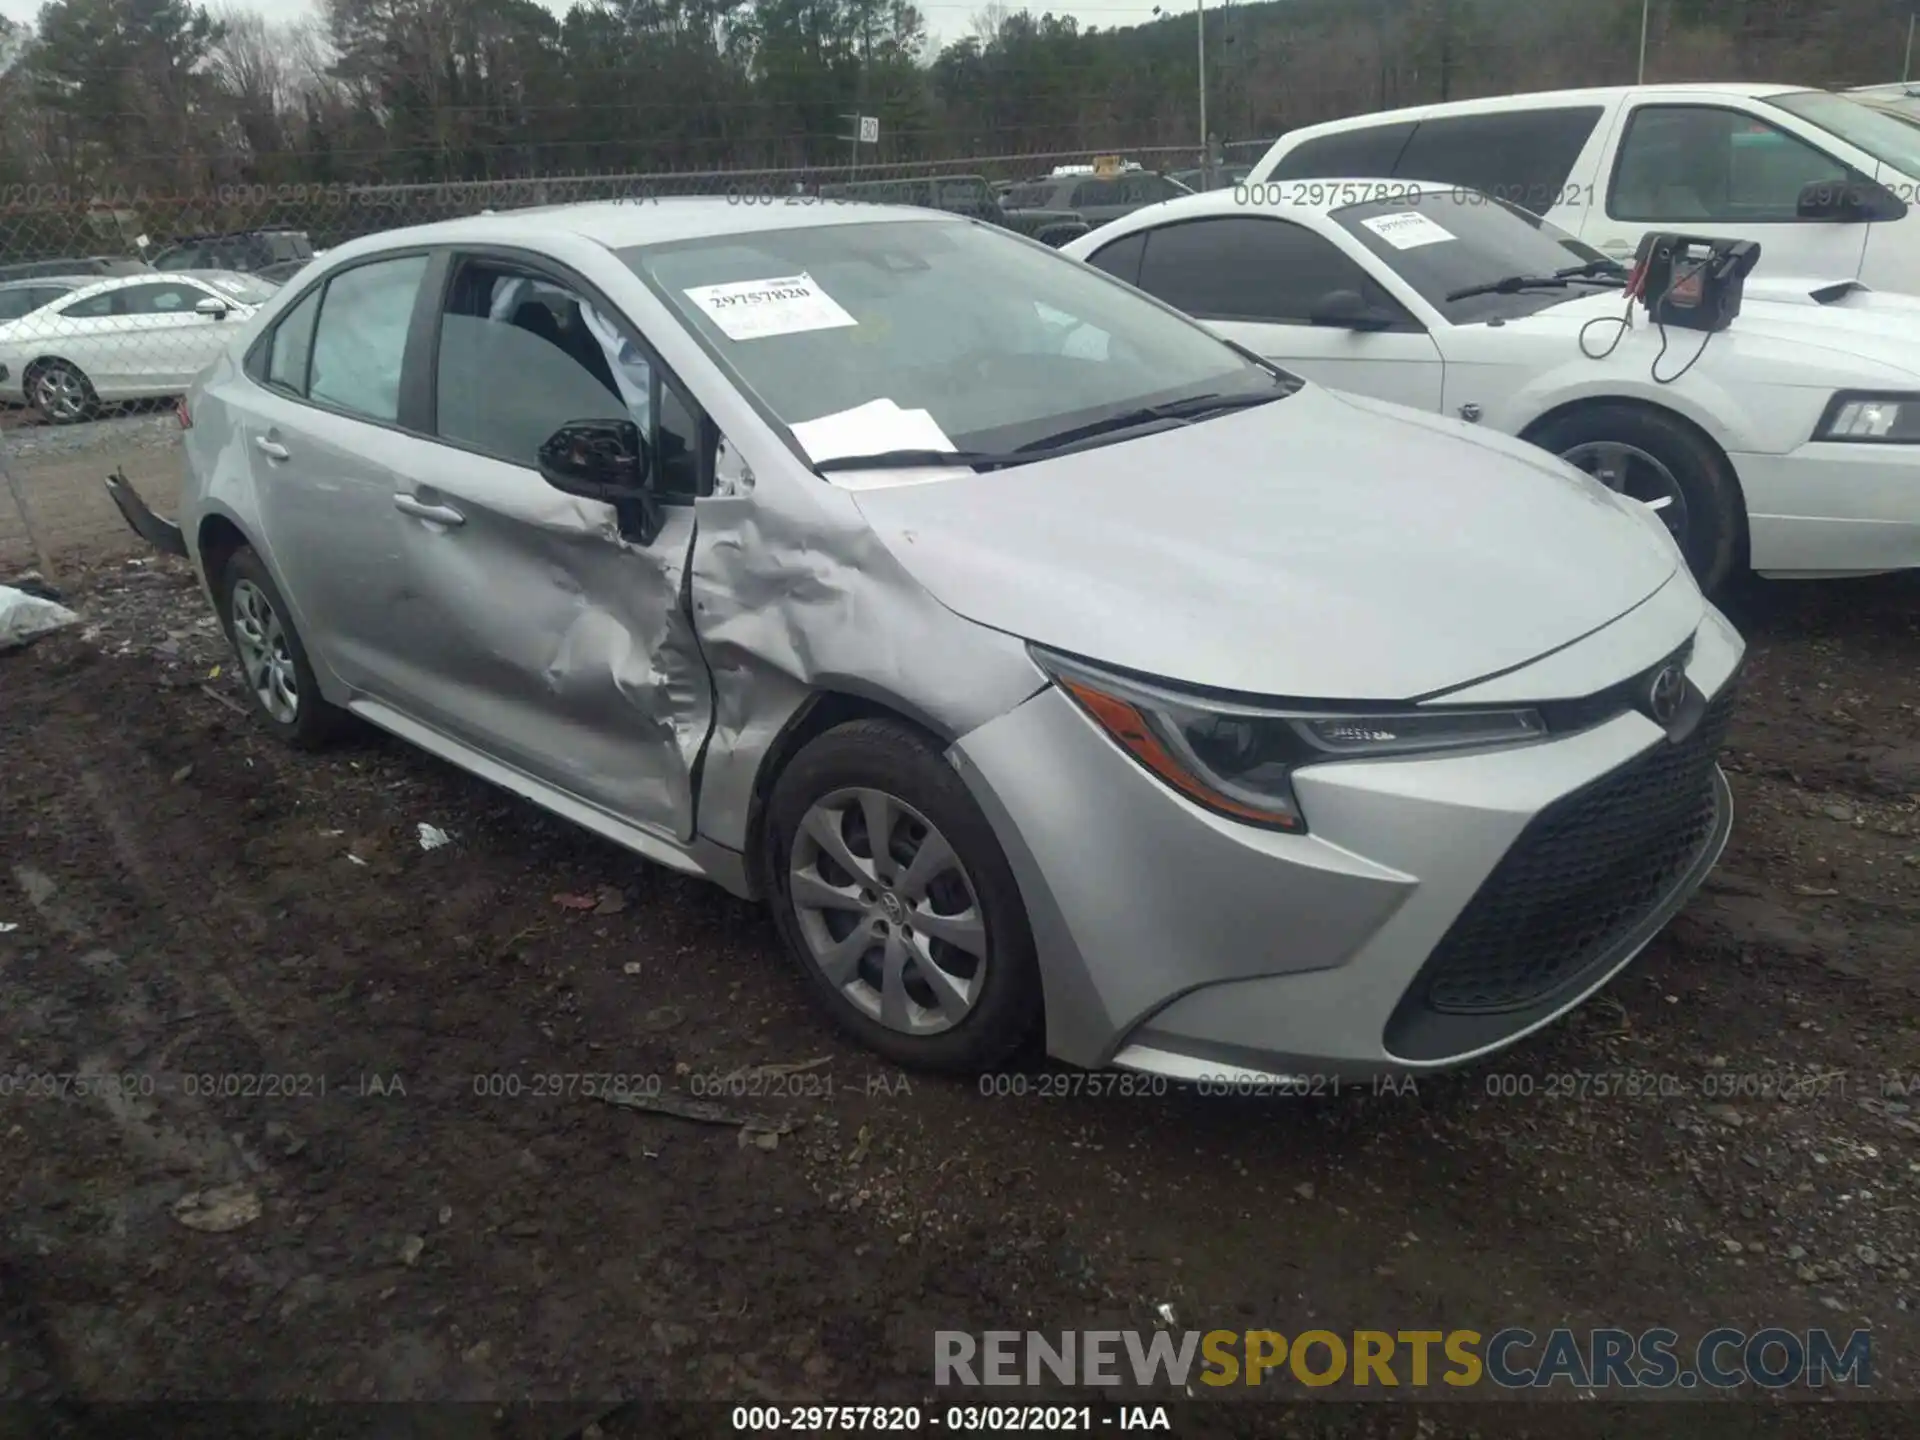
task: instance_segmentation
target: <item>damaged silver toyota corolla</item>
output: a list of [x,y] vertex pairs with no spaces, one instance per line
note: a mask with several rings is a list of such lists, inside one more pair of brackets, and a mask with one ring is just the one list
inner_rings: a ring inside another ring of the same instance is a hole
[[1625,965],[1698,886],[1727,839],[1731,800],[1716,764],[1743,642],[1696,589],[1659,519],[1523,443],[1301,383],[1103,273],[988,225],[909,209],[687,200],[481,216],[343,244],[284,290],[196,383],[182,411],[190,476],[176,527],[112,484],[136,529],[194,559],[269,727],[306,746],[354,714],[663,864],[765,899],[824,1009],[875,1050],[912,1066],[990,1068],[1038,1030],[1061,1060],[1195,1080],[1404,1073],[1454,1064],[1508,1043],[1575,1005]]

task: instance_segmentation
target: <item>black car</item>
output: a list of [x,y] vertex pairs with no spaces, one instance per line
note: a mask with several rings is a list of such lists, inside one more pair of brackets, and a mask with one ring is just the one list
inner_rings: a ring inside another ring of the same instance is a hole
[[1189,188],[1163,175],[1143,170],[1130,170],[1108,176],[1085,174],[1056,175],[1015,186],[1004,200],[1007,210],[1015,215],[1031,208],[1079,214],[1092,226],[1101,225],[1144,207],[1190,193]]
[[135,257],[109,256],[71,257],[5,264],[0,264],[0,282],[51,277],[102,277],[143,272],[149,268],[145,262]]
[[292,229],[268,229],[182,237],[150,257],[154,270],[184,272],[215,270],[248,273],[282,283],[312,259],[315,251],[306,232]]
[[1035,208],[1018,211],[1005,208],[989,183],[980,175],[900,178],[821,185],[818,193],[822,199],[917,206],[961,214],[1006,228],[1057,248],[1091,229],[1084,218],[1069,211],[1052,211]]

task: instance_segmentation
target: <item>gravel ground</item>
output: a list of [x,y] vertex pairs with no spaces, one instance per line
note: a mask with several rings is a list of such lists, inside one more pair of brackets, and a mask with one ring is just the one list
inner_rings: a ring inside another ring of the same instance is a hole
[[[1640,961],[1589,1006],[1488,1066],[1400,1093],[1244,1103],[1188,1097],[999,1096],[889,1070],[817,1021],[757,910],[632,858],[399,745],[370,735],[319,757],[284,753],[243,714],[226,652],[187,571],[159,560],[97,569],[74,590],[85,624],[0,662],[0,905],[0,1051],[10,1072],[325,1076],[326,1094],[195,1096],[164,1088],[132,1105],[73,1098],[0,1100],[0,1397],[103,1401],[144,1397],[381,1399],[804,1400],[931,1402],[931,1333],[937,1329],[1151,1327],[1162,1303],[1193,1328],[1673,1327],[1871,1329],[1876,1396],[1913,1398],[1920,1275],[1920,1049],[1913,1008],[1920,895],[1920,584],[1902,579],[1757,589],[1733,608],[1752,645],[1746,695],[1725,759],[1738,807],[1733,841],[1710,886]],[[1407,1435],[1894,1434],[1907,1410],[1859,1403],[1777,1404],[1740,1390],[1727,1405],[1393,1405],[1180,1411],[1176,1434]],[[764,1065],[802,1066],[752,1101],[770,1132],[754,1135],[536,1089],[541,1074],[661,1076],[666,1090]],[[184,1196],[230,1183],[259,1213],[228,1233],[201,1233],[176,1218]],[[720,1433],[725,1419],[614,1412],[602,1434]],[[421,822],[453,838],[423,852]]]
[[121,448],[144,450],[169,448],[179,440],[179,427],[170,401],[129,406],[102,419],[76,425],[58,426],[43,423],[30,411],[0,409],[0,429],[5,430],[4,444],[9,458],[24,466]]

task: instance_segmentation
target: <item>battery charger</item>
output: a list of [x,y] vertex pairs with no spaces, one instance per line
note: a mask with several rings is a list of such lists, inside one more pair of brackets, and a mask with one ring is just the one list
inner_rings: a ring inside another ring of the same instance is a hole
[[1694,236],[1668,232],[1649,232],[1640,241],[1627,293],[1641,302],[1657,324],[1711,333],[1726,329],[1740,312],[1746,276],[1752,272],[1761,255],[1759,242]]

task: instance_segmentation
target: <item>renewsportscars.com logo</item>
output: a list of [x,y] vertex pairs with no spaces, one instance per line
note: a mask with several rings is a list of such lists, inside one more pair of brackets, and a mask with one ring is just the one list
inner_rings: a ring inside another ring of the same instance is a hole
[[1275,1331],[1036,1331],[935,1332],[934,1365],[937,1386],[1170,1386],[1174,1388],[1280,1385],[1398,1388],[1495,1386],[1509,1390],[1571,1389],[1725,1389],[1751,1384],[1770,1389],[1872,1384],[1872,1335],[1860,1329],[1839,1340],[1826,1330],[1716,1328],[1687,1346],[1676,1330],[1554,1329],[1542,1334],[1511,1326],[1485,1336],[1473,1330],[1309,1330],[1290,1335]]

